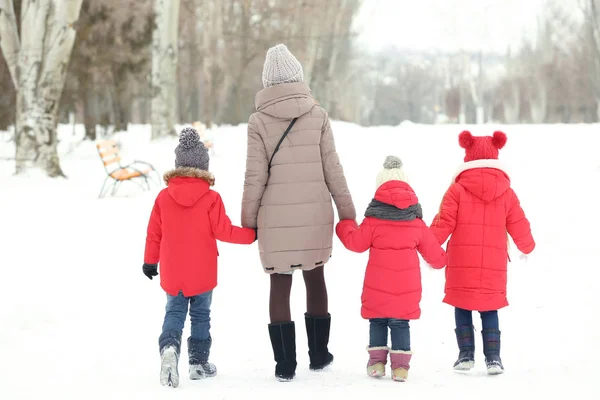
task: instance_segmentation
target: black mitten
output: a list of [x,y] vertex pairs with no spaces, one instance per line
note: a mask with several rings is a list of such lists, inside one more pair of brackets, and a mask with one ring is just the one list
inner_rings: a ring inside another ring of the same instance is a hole
[[144,263],[143,266],[143,272],[151,281],[153,278],[153,276],[157,276],[158,274],[157,265],[155,264],[148,264]]

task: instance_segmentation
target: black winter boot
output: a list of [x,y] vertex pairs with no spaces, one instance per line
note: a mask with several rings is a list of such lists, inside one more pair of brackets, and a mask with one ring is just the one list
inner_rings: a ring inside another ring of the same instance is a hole
[[273,323],[268,325],[270,338],[273,350],[275,362],[276,362],[275,375],[280,381],[290,381],[294,378],[297,365],[296,359],[295,326],[294,322]]
[[500,356],[500,331],[496,329],[484,329],[482,332],[485,360],[488,374],[493,375],[501,374],[505,371]]
[[209,377],[213,377],[217,375],[217,370],[216,366],[208,361],[209,357],[212,340],[210,337],[206,340],[199,340],[189,337],[188,342],[189,369],[190,379],[193,380],[197,380]]
[[320,370],[326,367],[332,363],[334,358],[332,354],[328,350],[328,346],[331,320],[331,316],[329,315],[325,317],[312,317],[305,313],[305,320],[307,333],[310,363],[309,368],[312,370]]
[[180,354],[181,342],[181,333],[174,331],[164,331],[159,338],[159,346],[161,361],[160,381],[161,385],[175,388],[179,385],[178,362]]
[[455,329],[456,336],[459,349],[459,355],[457,360],[454,364],[454,370],[461,371],[468,371],[474,367],[474,352],[475,348],[474,337],[474,330],[473,326],[463,325]]

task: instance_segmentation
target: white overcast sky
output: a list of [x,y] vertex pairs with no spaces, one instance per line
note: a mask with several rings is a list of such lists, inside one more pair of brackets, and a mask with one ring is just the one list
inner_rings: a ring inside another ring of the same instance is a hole
[[[421,49],[437,48],[447,50],[482,48],[503,53],[509,45],[518,44],[524,33],[534,30],[536,17],[542,6],[543,0],[365,0],[363,8],[357,22],[357,26],[364,44],[374,50],[394,44],[404,48]],[[568,2],[577,0],[563,0]]]

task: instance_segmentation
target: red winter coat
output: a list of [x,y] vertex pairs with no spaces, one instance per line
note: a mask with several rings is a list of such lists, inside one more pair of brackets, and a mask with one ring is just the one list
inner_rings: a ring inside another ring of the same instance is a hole
[[420,264],[417,252],[421,253],[426,262],[435,268],[443,268],[447,262],[446,254],[422,219],[422,212],[416,195],[408,184],[400,181],[389,181],[380,187],[365,214],[365,218],[359,228],[354,221],[346,220],[340,221],[336,228],[336,233],[346,248],[359,253],[370,250],[363,287],[361,316],[366,319],[377,318],[391,318],[411,320],[420,318],[420,303],[422,290]]
[[217,284],[217,262],[218,252],[216,240],[240,244],[252,244],[256,238],[254,229],[234,227],[227,215],[220,195],[209,188],[214,184],[214,179],[209,172],[191,168],[178,168],[165,174],[165,181],[168,186],[159,193],[154,204],[148,226],[144,262],[150,264],[160,264],[160,276],[161,286],[168,294],[176,296],[181,290],[186,297],[194,296],[214,289]]
[[448,257],[444,302],[462,309],[483,311],[496,310],[508,305],[506,294],[507,278],[508,240],[507,232],[511,236],[520,251],[527,254],[534,250],[535,243],[530,230],[530,225],[515,193],[510,187],[510,180],[497,160],[479,160],[465,163],[456,176],[455,181],[444,196],[439,212],[430,227],[441,245],[452,235],[447,247]]

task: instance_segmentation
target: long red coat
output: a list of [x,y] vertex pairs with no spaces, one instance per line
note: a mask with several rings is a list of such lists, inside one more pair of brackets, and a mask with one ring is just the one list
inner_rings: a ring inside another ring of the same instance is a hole
[[439,212],[430,227],[441,245],[452,235],[447,246],[448,257],[444,302],[458,308],[482,311],[496,310],[508,305],[506,293],[507,281],[508,240],[507,232],[512,237],[518,249],[526,255],[534,250],[535,243],[531,233],[530,225],[515,193],[510,187],[510,180],[497,160],[478,160],[464,164],[443,199]]
[[[447,260],[446,254],[422,219],[416,215],[421,215],[417,197],[411,187],[406,183],[398,181],[388,181],[377,190],[374,200],[365,215],[379,215],[378,218],[367,216],[359,227],[354,221],[346,220],[340,221],[336,228],[336,233],[346,248],[359,253],[370,250],[363,287],[361,316],[366,319],[377,318],[391,318],[411,320],[419,318],[421,314],[420,303],[422,293],[420,263],[417,251],[433,268],[443,268]],[[384,211],[376,213],[368,211],[374,204]],[[419,210],[414,213],[409,210]]]
[[255,239],[255,230],[233,226],[227,215],[220,195],[209,188],[214,184],[214,179],[210,173],[192,168],[178,168],[165,174],[165,181],[168,186],[159,193],[154,204],[148,226],[144,262],[150,264],[160,264],[160,278],[161,286],[168,294],[176,296],[181,290],[186,297],[194,296],[214,289],[217,284],[217,262],[218,252],[216,240],[240,244],[252,244]]

